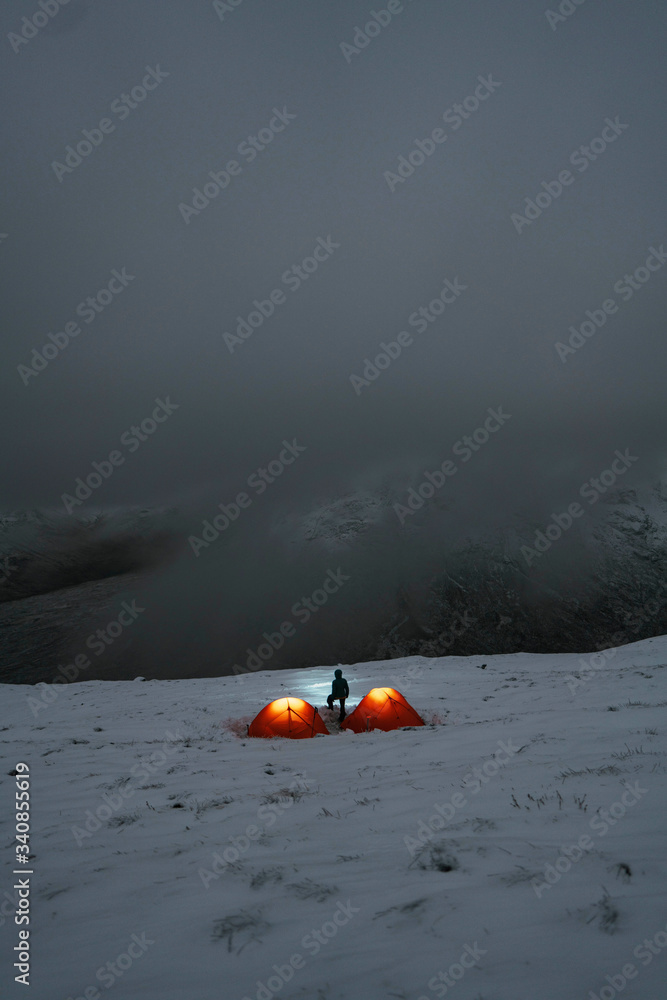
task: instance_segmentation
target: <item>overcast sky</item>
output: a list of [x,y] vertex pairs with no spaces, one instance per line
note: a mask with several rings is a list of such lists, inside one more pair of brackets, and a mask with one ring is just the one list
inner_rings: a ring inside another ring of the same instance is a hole
[[[323,489],[343,493],[368,468],[401,468],[446,459],[456,441],[482,424],[489,408],[503,407],[513,418],[486,446],[477,473],[476,512],[493,511],[499,492],[518,508],[545,489],[560,497],[609,465],[616,449],[630,448],[639,458],[628,478],[652,480],[664,472],[666,266],[655,255],[632,289],[624,281],[666,242],[664,97],[666,6],[658,0],[587,0],[557,19],[540,0],[413,0],[402,5],[348,0],[243,0],[235,6],[198,0],[77,0],[42,16],[37,0],[5,0],[0,11],[5,149],[0,251],[3,299],[3,506],[61,506],[61,496],[116,449],[124,459],[89,503],[176,503],[205,491],[220,497],[279,454],[284,438],[306,447],[287,490],[302,498]],[[404,330],[413,340],[368,386],[350,380]],[[122,436],[168,398],[179,407],[132,451]],[[228,345],[224,338],[277,288],[275,310],[244,342]],[[238,164],[227,185],[196,214],[183,207],[232,160]],[[446,279],[458,290],[423,332],[412,314],[440,295]],[[568,184],[530,222],[526,203],[567,170]],[[587,309],[606,322],[569,354],[559,348],[586,319]],[[71,323],[81,331],[43,363],[35,356]],[[305,281],[284,275],[319,248],[321,260]],[[70,151],[104,120],[80,161]],[[106,288],[93,321],[82,302]],[[272,126],[265,148],[239,145]]]

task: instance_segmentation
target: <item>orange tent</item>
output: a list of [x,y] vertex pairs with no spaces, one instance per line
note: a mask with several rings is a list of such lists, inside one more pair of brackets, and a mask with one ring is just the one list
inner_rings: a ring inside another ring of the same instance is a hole
[[358,733],[376,729],[387,731],[397,729],[404,726],[421,726],[425,724],[421,718],[400,693],[393,688],[373,688],[362,700],[350,715],[346,718],[341,727]]
[[323,734],[328,735],[328,731],[322,719],[312,705],[302,699],[291,697],[279,699],[268,704],[255,718],[248,728],[248,736],[253,737],[273,737],[277,736],[295,739],[310,738],[317,734]]

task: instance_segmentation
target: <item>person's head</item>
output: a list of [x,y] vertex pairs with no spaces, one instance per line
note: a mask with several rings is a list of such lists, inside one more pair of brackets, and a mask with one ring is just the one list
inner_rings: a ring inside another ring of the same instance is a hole
[[335,677],[337,678],[341,678],[342,676],[342,670],[340,669],[336,669],[335,672]]

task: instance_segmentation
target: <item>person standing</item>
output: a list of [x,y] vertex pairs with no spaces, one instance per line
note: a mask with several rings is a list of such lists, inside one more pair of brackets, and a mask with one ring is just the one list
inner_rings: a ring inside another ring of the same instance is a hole
[[332,683],[332,690],[327,699],[327,703],[330,710],[333,710],[333,702],[337,699],[340,703],[340,711],[339,722],[343,721],[346,715],[345,708],[345,702],[347,697],[349,697],[349,688],[347,680],[343,677],[341,669],[336,669]]

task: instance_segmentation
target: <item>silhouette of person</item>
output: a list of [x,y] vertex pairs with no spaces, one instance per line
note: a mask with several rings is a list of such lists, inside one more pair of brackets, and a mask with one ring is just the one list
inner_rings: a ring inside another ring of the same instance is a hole
[[336,669],[332,683],[332,691],[327,699],[327,703],[330,710],[333,710],[333,702],[337,699],[340,703],[340,711],[339,722],[343,721],[346,715],[345,708],[345,701],[349,694],[349,688],[347,680],[343,678],[341,669]]

